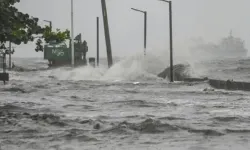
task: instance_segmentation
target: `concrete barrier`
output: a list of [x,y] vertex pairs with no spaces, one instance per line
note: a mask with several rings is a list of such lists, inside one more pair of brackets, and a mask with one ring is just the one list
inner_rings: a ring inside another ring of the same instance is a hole
[[213,87],[213,88],[222,89],[231,90],[235,90],[250,91],[250,83],[248,82],[238,82],[230,80],[223,80],[209,79],[209,85]]
[[9,81],[9,74],[7,73],[0,73],[0,81],[3,81],[5,85],[6,80],[7,81]]
[[206,81],[210,80],[206,77],[204,78],[184,78],[184,82],[198,82]]

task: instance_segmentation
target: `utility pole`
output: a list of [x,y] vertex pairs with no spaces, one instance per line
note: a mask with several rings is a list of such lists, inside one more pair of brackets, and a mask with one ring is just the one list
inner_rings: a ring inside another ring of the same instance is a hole
[[174,82],[174,77],[173,62],[173,43],[172,28],[172,1],[162,0],[158,0],[160,1],[167,2],[169,5],[169,25],[170,41],[170,82]]
[[73,68],[75,64],[75,62],[74,57],[75,59],[74,54],[74,20],[73,16],[74,18],[73,7],[73,0],[71,0],[71,63]]
[[108,67],[110,68],[113,64],[112,53],[111,46],[110,35],[109,30],[108,17],[106,5],[106,1],[105,0],[101,0],[102,8],[103,19],[104,27],[105,36],[106,44],[107,53],[108,63]]
[[99,17],[97,17],[97,66],[99,66]]
[[173,63],[173,44],[172,29],[172,3],[173,2],[169,1],[169,20],[170,26],[169,24],[170,36],[170,71],[171,69],[170,73],[171,73],[170,77],[170,81],[173,82],[174,82],[174,78]]
[[146,51],[147,41],[147,12],[146,11],[138,10],[140,9],[131,8],[132,10],[140,12],[144,14],[144,57],[146,55]]

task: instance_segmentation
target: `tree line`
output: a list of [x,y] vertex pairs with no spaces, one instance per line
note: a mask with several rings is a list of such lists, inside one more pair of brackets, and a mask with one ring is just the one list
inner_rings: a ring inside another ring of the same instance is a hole
[[56,29],[56,31],[52,31],[51,27],[47,26],[41,27],[43,26],[38,25],[39,19],[28,14],[20,12],[14,5],[20,2],[20,0],[0,0],[0,50],[2,50],[6,53],[9,53],[5,45],[8,42],[15,43],[13,44],[19,45],[23,43],[23,44],[27,44],[28,42],[32,42],[36,39],[36,46],[35,50],[36,52],[43,51],[43,42],[44,40],[47,44],[51,41],[61,42],[65,40],[70,38],[70,30],[60,31],[60,29]]

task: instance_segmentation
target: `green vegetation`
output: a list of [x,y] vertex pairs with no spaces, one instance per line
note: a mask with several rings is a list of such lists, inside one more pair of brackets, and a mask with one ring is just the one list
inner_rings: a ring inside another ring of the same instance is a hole
[[43,51],[42,40],[44,40],[47,44],[51,41],[53,41],[60,42],[70,38],[69,34],[70,34],[69,30],[63,31],[59,31],[61,30],[57,29],[56,32],[53,32],[51,28],[47,26],[43,27],[39,26],[38,23],[39,19],[31,16],[27,14],[20,12],[15,6],[14,8],[14,4],[20,2],[20,0],[0,0],[0,49],[5,50],[7,50],[5,46],[5,43],[9,41],[17,45],[19,45],[23,43],[26,44],[30,41],[34,41],[36,38],[37,40],[36,44],[37,46],[35,50],[38,52],[39,51]]
[[43,40],[47,43],[51,43],[49,42],[56,41],[54,42],[59,43],[65,41],[66,39],[70,39],[70,31],[68,30],[62,32],[62,31],[59,30],[61,29],[56,29],[56,32],[53,32],[51,28],[49,26],[45,26],[47,27],[43,28],[43,32],[41,37],[39,37],[36,43],[37,46],[35,50],[38,52],[39,51],[43,51],[42,40],[40,39],[45,39]]

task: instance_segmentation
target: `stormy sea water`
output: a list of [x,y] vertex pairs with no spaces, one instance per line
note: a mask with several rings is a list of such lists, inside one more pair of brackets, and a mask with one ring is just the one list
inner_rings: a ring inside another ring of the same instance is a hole
[[[156,58],[149,56],[145,58],[140,55],[116,61],[115,65],[108,70],[103,64],[98,68],[93,68],[89,66],[76,68],[61,68],[46,70],[46,61],[36,58],[14,59],[15,65],[24,69],[10,71],[10,82],[4,86],[1,82],[0,89],[0,150],[90,150],[95,149],[144,150],[148,149],[177,150],[250,150],[250,93],[241,91],[231,91],[212,89],[206,82],[188,83],[179,82],[171,83],[156,76],[167,66]],[[245,81],[250,81],[250,59],[230,59],[193,62],[191,71],[193,76],[206,76],[210,78],[231,79]]]

